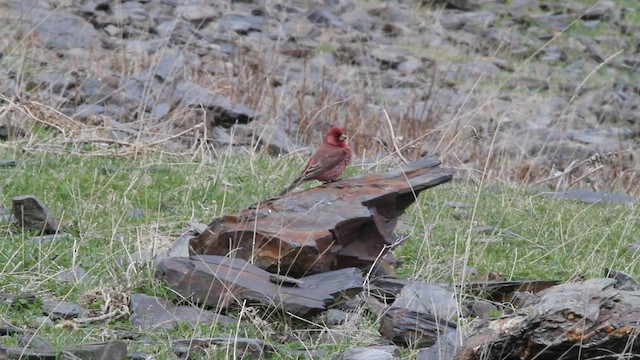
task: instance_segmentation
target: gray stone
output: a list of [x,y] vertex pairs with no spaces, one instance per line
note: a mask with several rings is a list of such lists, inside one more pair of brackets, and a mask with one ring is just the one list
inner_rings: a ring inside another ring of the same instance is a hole
[[245,106],[239,104],[235,104],[227,98],[221,95],[215,95],[196,84],[189,81],[182,81],[176,88],[173,95],[174,101],[179,102],[181,107],[192,107],[199,108],[201,106],[209,110],[208,117],[213,125],[231,126],[237,122],[245,124],[252,121],[256,115],[255,111]]
[[86,78],[80,81],[78,90],[78,94],[82,100],[87,103],[104,105],[113,95],[117,93],[116,88],[107,83],[104,83],[100,78],[94,77]]
[[403,61],[397,65],[397,70],[401,73],[406,75],[407,74],[411,74],[419,72],[423,69],[424,65],[422,61],[419,59],[414,58],[410,58],[410,59]]
[[497,306],[490,302],[485,300],[469,300],[462,303],[465,307],[464,315],[467,316],[477,317],[481,319],[488,319],[490,318],[499,312]]
[[73,48],[92,49],[98,49],[101,45],[99,34],[92,25],[80,17],[65,11],[51,11],[40,8],[35,8],[28,12],[29,16],[24,19],[23,25],[28,32],[33,31],[37,36],[38,41],[50,48],[55,49],[69,49]]
[[[0,167],[14,167],[18,165],[20,161],[16,160],[0,160]],[[8,221],[5,219],[10,219],[10,217],[8,218],[4,218],[2,213],[1,215],[0,213],[0,222],[4,221]]]
[[573,21],[573,17],[563,14],[533,14],[528,16],[528,18],[541,28],[547,28],[559,31],[564,29]]
[[188,4],[177,6],[174,10],[174,15],[182,18],[188,21],[197,21],[210,20],[215,18],[219,16],[219,12],[214,8],[210,6],[199,3],[186,3]]
[[162,45],[165,44],[165,41],[161,39],[141,40],[135,39],[127,39],[123,44],[124,48],[129,52],[136,53],[149,53],[147,54],[155,53],[158,49],[162,48]]
[[35,74],[32,79],[34,82],[54,93],[61,94],[65,91],[73,87],[76,82],[76,78],[67,73],[56,72],[52,73],[43,73]]
[[231,30],[237,33],[242,35],[246,35],[252,32],[260,32],[265,22],[264,17],[260,16],[256,16],[241,14],[228,13],[223,16],[217,20],[218,25],[225,29]]
[[32,195],[26,195],[24,196],[18,196],[13,198],[13,215],[17,222],[25,229],[34,229],[40,231],[45,234],[54,234],[58,232],[60,225],[50,212],[39,199]]
[[97,360],[124,360],[127,355],[127,344],[123,341],[116,340],[114,341],[96,343],[88,343],[63,347],[60,355],[60,359],[74,360],[78,359]]
[[72,267],[73,268],[59,272],[56,276],[60,281],[71,283],[78,283],[85,282],[91,279],[91,278],[83,268],[79,266]]
[[482,234],[491,235],[497,232],[497,228],[494,226],[477,226],[472,229],[472,231]]
[[426,4],[430,3],[435,4],[444,5],[448,8],[456,9],[466,11],[472,11],[480,8],[480,5],[486,2],[481,0],[425,0],[422,4]]
[[416,358],[416,360],[435,360],[452,359],[461,341],[459,333],[456,331],[449,331],[439,336],[439,337],[435,344],[425,349],[421,349]]
[[638,198],[624,194],[609,194],[581,189],[574,189],[564,192],[548,192],[542,193],[552,198],[575,199],[585,203],[590,204],[601,202],[626,203],[635,203]]
[[439,19],[443,27],[448,30],[464,30],[470,32],[479,32],[485,29],[485,28],[493,26],[496,16],[494,13],[486,11],[480,11],[476,12],[466,12],[444,15]]
[[55,351],[55,347],[43,338],[39,336],[32,334],[26,334],[18,336],[18,341],[20,345],[33,350],[51,352]]
[[156,120],[161,120],[168,114],[171,109],[171,104],[169,103],[158,103],[153,109],[151,113],[151,116]]
[[246,144],[248,145],[256,143],[269,150],[272,155],[286,154],[297,150],[296,144],[283,132],[274,126],[255,123],[250,126],[252,127],[242,124],[236,124],[231,127],[231,132],[234,136],[233,140],[235,144]]
[[581,20],[585,21],[592,20],[617,20],[619,16],[619,12],[618,7],[613,1],[600,1],[593,6],[589,6],[585,12],[581,14]]
[[108,24],[104,29],[104,30],[109,36],[113,37],[117,37],[122,34],[121,28],[112,24]]
[[407,60],[407,56],[411,55],[410,51],[403,47],[397,46],[377,46],[370,49],[369,52],[373,58],[381,64],[383,69],[388,68],[397,68],[399,64]]
[[91,116],[94,116],[102,114],[105,112],[105,107],[101,105],[95,104],[82,104],[76,108],[78,109],[73,116],[77,119],[86,119]]
[[173,329],[176,324],[181,321],[186,322],[195,326],[199,324],[211,324],[216,323],[227,324],[236,323],[237,321],[229,317],[206,310],[191,306],[177,306],[164,299],[141,294],[133,294],[131,297],[131,313],[130,320],[131,324],[146,330],[167,329]]
[[165,81],[166,81],[174,77],[181,76],[184,70],[185,66],[185,58],[182,51],[171,50],[163,53],[157,65],[155,73],[156,76]]
[[345,323],[347,320],[350,314],[347,312],[337,309],[330,309],[326,312],[325,316],[327,325],[332,326],[340,325]]
[[21,138],[25,136],[26,136],[27,132],[23,129],[19,127],[14,125],[7,124],[5,125],[0,125],[0,140],[5,140]]
[[18,360],[25,359],[52,360],[58,360],[58,358],[55,351],[50,351],[32,350],[27,348],[12,346],[0,345],[0,356],[2,356],[2,359],[14,359]]
[[195,238],[195,234],[188,232],[178,238],[172,245],[168,252],[168,257],[189,257],[189,243],[191,239]]
[[517,78],[513,78],[506,84],[507,88],[514,89],[523,88],[534,91],[543,91],[548,89],[549,87],[547,80],[538,78],[528,77],[519,77]]
[[400,293],[392,305],[392,307],[399,308],[405,308],[415,312],[431,314],[442,319],[451,319],[458,314],[458,305],[453,291],[436,284],[413,281],[403,287]]
[[335,28],[345,30],[349,27],[337,16],[325,9],[316,9],[310,11],[307,15],[307,19],[313,23]]
[[61,302],[51,299],[47,299],[43,301],[42,308],[45,313],[53,320],[74,318],[82,316],[86,311],[82,306],[73,303],[67,302]]
[[621,271],[616,270],[607,268],[604,269],[605,277],[615,279],[616,281],[614,287],[620,290],[629,291],[636,291],[640,290],[640,283],[634,278],[632,276]]

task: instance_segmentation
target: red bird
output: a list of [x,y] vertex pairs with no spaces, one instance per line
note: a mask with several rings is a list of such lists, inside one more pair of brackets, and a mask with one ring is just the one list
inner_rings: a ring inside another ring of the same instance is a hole
[[323,182],[329,182],[334,180],[339,177],[350,160],[352,156],[352,151],[345,141],[347,137],[341,128],[336,126],[332,126],[325,135],[324,141],[311,157],[308,163],[300,176],[278,196],[282,196],[289,192],[304,182],[311,180],[317,180]]

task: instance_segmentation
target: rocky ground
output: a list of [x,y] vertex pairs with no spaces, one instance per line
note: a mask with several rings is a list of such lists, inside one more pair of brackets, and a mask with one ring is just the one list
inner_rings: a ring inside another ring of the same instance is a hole
[[516,0],[508,1],[478,0],[363,2],[345,0],[235,2],[184,0],[140,1],[52,0],[0,1],[0,106],[0,136],[29,134],[34,123],[58,130],[63,141],[93,145],[93,150],[115,145],[136,151],[145,146],[162,146],[185,153],[206,142],[217,152],[236,144],[283,154],[314,140],[332,122],[346,127],[358,158],[365,160],[398,148],[406,159],[434,152],[463,176],[508,180],[560,188],[581,187],[604,191],[621,190],[635,193],[640,92],[637,82],[640,6],[630,1],[569,1]]
[[[609,201],[634,202],[635,197],[601,194],[614,191],[639,195],[636,144],[640,136],[640,86],[638,82],[640,31],[640,6],[634,1],[459,0],[389,1],[324,0],[308,1],[124,0],[0,0],[0,140],[28,137],[28,148],[87,154],[137,154],[153,147],[172,153],[200,154],[251,153],[288,154],[315,143],[332,122],[346,127],[358,163],[411,160],[433,152],[460,178],[501,180],[566,191],[563,196],[578,197],[587,202]],[[150,332],[216,320],[223,325],[237,321],[212,312],[140,293],[117,291],[91,294],[82,304],[101,304],[101,313],[70,302],[0,293],[1,303],[45,313],[44,321],[75,318],[68,326],[120,319],[130,312],[129,323]],[[403,303],[419,297],[421,303],[435,303],[421,288],[425,283],[399,281],[386,284],[406,312],[385,312],[378,335],[411,345],[417,339],[410,331],[417,318],[429,329],[441,325],[455,330],[455,325],[415,314],[429,311]],[[167,341],[173,355],[184,358],[196,348],[234,347],[257,358],[269,352],[296,358],[312,352],[290,353],[255,339],[187,338]],[[78,346],[42,345],[36,350],[43,359],[82,354],[115,354],[124,359],[128,347],[120,340],[88,345],[77,338]],[[39,338],[0,320],[0,335],[24,335],[24,341],[0,348],[0,356],[23,357]],[[398,347],[352,348],[335,359],[375,358],[403,357]],[[95,275],[75,266],[55,277],[62,282],[79,283]],[[483,301],[468,303],[470,317],[490,318],[498,309]],[[35,227],[51,234],[35,238],[44,243],[74,234],[59,233],[60,223]],[[335,308],[326,313],[326,325],[343,323],[352,313]],[[421,354],[421,359],[444,358],[448,344],[442,341]],[[144,336],[124,329],[116,338],[149,343]],[[457,307],[450,290],[440,288],[443,308]],[[14,203],[42,208],[41,202],[28,196],[17,196]],[[187,256],[186,242],[181,242],[168,254]],[[355,305],[373,312],[382,305],[375,302]],[[497,232],[493,225],[472,228],[492,235]],[[13,217],[0,206],[0,220],[7,223]],[[129,358],[149,359],[150,354],[129,352]],[[14,167],[17,161],[0,159],[0,166]],[[129,260],[150,260],[151,255],[137,254]],[[472,208],[471,204],[455,203],[449,206]],[[613,222],[627,223],[626,214]],[[126,215],[138,218],[139,208]],[[50,218],[43,209],[39,220]],[[242,310],[242,318],[255,316]]]

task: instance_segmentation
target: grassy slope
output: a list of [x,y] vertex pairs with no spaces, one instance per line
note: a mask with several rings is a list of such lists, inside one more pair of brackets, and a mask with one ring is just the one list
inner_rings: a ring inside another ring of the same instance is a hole
[[[25,150],[26,145],[13,143],[0,148],[0,158],[15,158],[22,162],[17,168],[0,169],[0,204],[10,207],[12,196],[31,194],[38,196],[73,235],[53,242],[33,242],[29,234],[5,223],[0,224],[0,262],[3,266],[0,276],[0,292],[26,292],[81,303],[84,295],[100,290],[115,292],[142,292],[172,298],[171,292],[153,280],[151,266],[143,264],[127,270],[118,260],[142,248],[168,247],[189,219],[207,223],[220,214],[233,211],[275,194],[303,165],[298,160],[243,156],[222,157],[208,163],[194,162],[184,157],[149,154],[137,159],[111,156],[63,155],[46,152]],[[638,275],[638,260],[627,248],[638,231],[638,211],[635,205],[602,204],[588,205],[566,200],[554,200],[516,188],[493,185],[480,186],[457,181],[428,191],[420,197],[420,205],[411,207],[399,230],[409,238],[396,252],[402,263],[398,274],[433,281],[459,281],[464,262],[481,273],[498,271],[513,279],[567,279],[573,274],[601,276],[603,267],[612,267]],[[294,324],[295,320],[272,319],[263,324],[259,315],[242,327],[226,329],[216,326],[182,327],[172,332],[152,332],[152,345],[135,345],[162,358],[170,357],[169,339],[226,334],[264,338],[278,345],[287,334],[294,333],[287,341],[288,347],[317,346],[330,352],[375,338],[375,320],[366,317],[358,326],[369,331],[325,339],[326,329],[319,320],[305,324]],[[114,321],[105,333],[92,325],[68,331],[48,324],[39,327],[37,317],[42,315],[36,303],[17,309],[0,304],[0,317],[19,326],[30,325],[41,336],[58,345],[113,338],[116,325],[130,328],[126,321]],[[55,277],[58,272],[70,268],[74,264],[81,265],[95,280],[77,286],[61,282]],[[498,226],[497,233],[485,236],[469,229],[482,225]],[[142,217],[131,217],[132,209],[143,209]],[[3,339],[4,344],[16,344],[17,336]],[[452,207],[449,202],[461,202],[468,207]],[[104,301],[99,301],[92,306],[97,309]],[[350,174],[360,171],[351,167]]]

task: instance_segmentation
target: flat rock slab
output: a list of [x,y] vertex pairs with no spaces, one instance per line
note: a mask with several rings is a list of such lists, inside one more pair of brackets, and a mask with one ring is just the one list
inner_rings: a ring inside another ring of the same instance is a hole
[[[60,359],[75,359],[80,358],[80,359],[103,360],[124,360],[127,355],[127,342],[115,340],[115,341],[102,342],[98,343],[90,343],[68,346],[63,348],[60,354]],[[66,354],[71,354],[76,357],[65,357]]]
[[59,228],[59,223],[41,201],[37,197],[30,195],[23,196],[18,196],[13,198],[13,215],[17,222],[25,229],[33,229],[38,230],[46,234],[53,234],[58,232]]
[[88,282],[92,280],[92,277],[88,275],[86,271],[82,267],[78,266],[75,266],[70,269],[62,271],[55,275],[58,279],[64,282],[71,283],[77,283]]
[[0,336],[9,336],[17,334],[21,334],[27,332],[27,330],[22,329],[13,325],[3,322],[5,321],[0,321]]
[[73,303],[67,302],[60,302],[55,300],[49,299],[43,300],[42,308],[45,313],[53,320],[75,318],[83,315],[87,311],[81,306]]
[[168,286],[179,294],[198,303],[217,308],[226,308],[231,305],[241,303],[245,300],[255,303],[279,308],[297,315],[303,315],[323,310],[338,297],[343,295],[352,296],[362,291],[363,276],[360,270],[353,268],[348,268],[304,277],[296,279],[275,275],[259,268],[241,259],[209,255],[186,258],[165,258],[159,266],[157,275],[166,282]]
[[424,190],[451,180],[452,170],[439,168],[440,163],[434,156],[428,156],[406,166],[383,173],[369,174],[337,181],[300,192],[273,199],[231,215],[227,215],[212,222],[207,230],[191,241],[191,253],[203,255],[223,255],[232,254],[236,257],[252,261],[257,266],[268,271],[294,277],[348,267],[370,268],[398,239],[394,231],[398,218],[416,199],[418,194]]
[[16,160],[0,160],[0,167],[13,167],[17,166],[19,162]]
[[173,329],[176,323],[180,321],[186,322],[193,325],[218,323],[225,324],[237,323],[235,319],[206,310],[191,306],[178,306],[171,304],[168,300],[143,294],[133,294],[131,297],[131,312],[130,321],[132,325],[148,330],[161,329]]
[[412,281],[403,287],[399,295],[392,305],[392,307],[405,308],[417,312],[428,313],[444,319],[451,319],[458,314],[458,303],[456,300],[454,292],[440,285],[424,282]]
[[49,350],[35,350],[21,347],[7,346],[0,345],[0,359],[20,359],[65,360],[75,360],[79,359],[94,360],[124,360],[127,355],[127,344],[122,341],[109,341],[110,342],[80,344],[64,347],[61,351]]
[[381,335],[396,344],[411,347],[420,348],[429,347],[435,344],[440,337],[445,337],[455,339],[457,331],[457,325],[453,322],[441,319],[431,314],[418,312],[402,308],[389,308],[383,315],[380,321],[380,330]]
[[578,200],[584,203],[591,204],[602,202],[607,203],[634,203],[638,200],[637,197],[619,193],[609,194],[581,189],[574,189],[564,192],[544,192],[543,194],[553,198],[570,199]]

